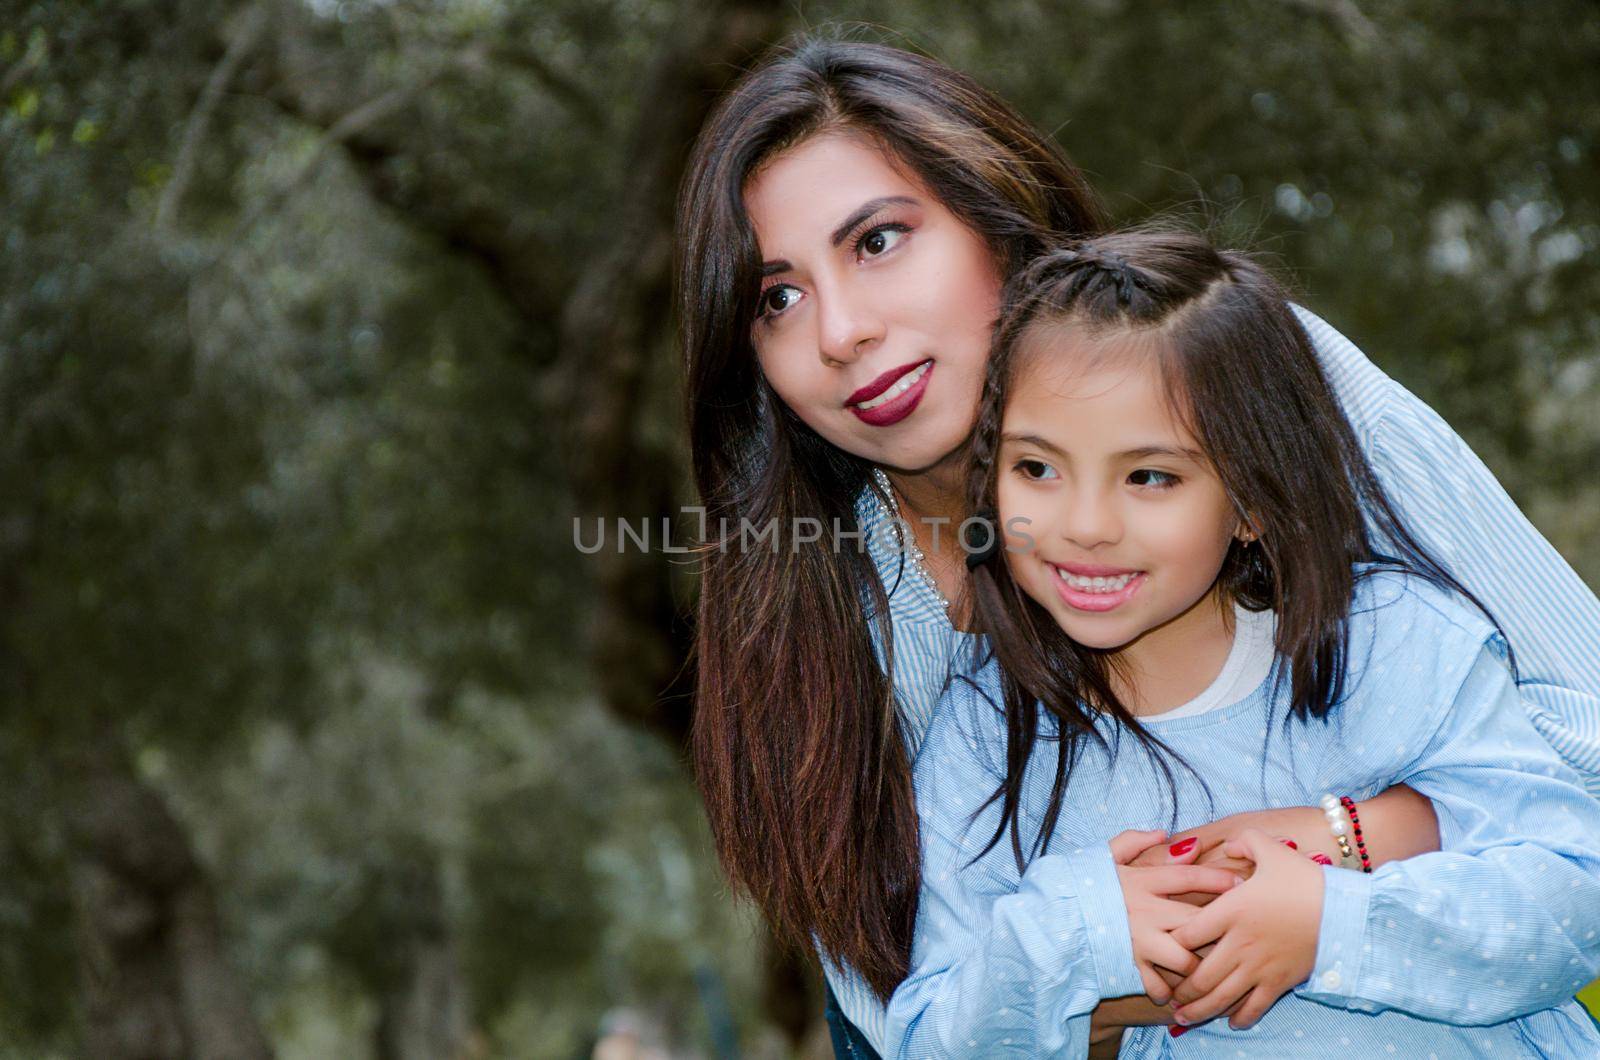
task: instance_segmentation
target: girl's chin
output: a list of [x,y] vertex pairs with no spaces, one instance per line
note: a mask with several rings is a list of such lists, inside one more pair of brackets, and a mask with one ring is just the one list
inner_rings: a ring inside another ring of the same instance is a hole
[[1125,647],[1135,638],[1118,636],[1109,637],[1080,636],[1078,631],[1067,629],[1067,634],[1074,641],[1084,647],[1099,651],[1113,651]]
[[1100,651],[1112,651],[1125,647],[1138,637],[1140,631],[1129,630],[1125,623],[1119,620],[1074,614],[1063,620],[1058,604],[1056,614],[1058,626],[1075,642],[1084,647]]

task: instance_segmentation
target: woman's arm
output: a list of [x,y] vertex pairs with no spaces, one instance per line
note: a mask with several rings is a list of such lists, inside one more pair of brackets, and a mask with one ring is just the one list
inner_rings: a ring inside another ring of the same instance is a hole
[[[1248,876],[1250,863],[1227,858],[1222,846],[1248,828],[1255,828],[1273,836],[1291,839],[1302,854],[1321,852],[1336,860],[1340,853],[1321,808],[1303,806],[1239,813],[1175,835],[1174,842],[1191,837],[1197,838],[1201,853],[1196,863],[1230,868]],[[1408,786],[1398,785],[1358,805],[1365,842],[1374,867],[1440,849],[1437,818],[1431,801]],[[1166,852],[1158,849],[1136,859],[1135,864],[1160,864]],[[1204,904],[1212,895],[1195,895],[1196,904]]]
[[1578,772],[1589,794],[1600,799],[1600,651],[1600,601],[1522,513],[1486,466],[1437,413],[1378,369],[1347,338],[1313,314],[1296,305],[1295,309],[1384,489],[1410,531],[1491,612],[1514,649],[1522,704],[1540,735]]
[[1443,850],[1383,866],[1372,874],[1326,869],[1321,935],[1312,977],[1296,991],[1319,1002],[1367,1012],[1397,1009],[1417,1016],[1464,1025],[1496,1023],[1561,1003],[1600,973],[1600,808],[1531,725],[1508,672],[1489,646],[1484,646],[1426,746],[1407,773],[1407,782],[1436,804]]

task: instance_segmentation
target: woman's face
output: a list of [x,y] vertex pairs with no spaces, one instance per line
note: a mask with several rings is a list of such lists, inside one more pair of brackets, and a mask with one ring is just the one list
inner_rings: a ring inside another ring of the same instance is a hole
[[759,363],[772,388],[800,418],[831,444],[879,465],[907,471],[927,469],[962,445],[974,422],[1002,283],[987,245],[914,177],[895,165],[881,149],[856,136],[834,133],[817,136],[789,149],[755,172],[745,185],[744,203],[756,232],[763,262],[763,287],[752,335]]

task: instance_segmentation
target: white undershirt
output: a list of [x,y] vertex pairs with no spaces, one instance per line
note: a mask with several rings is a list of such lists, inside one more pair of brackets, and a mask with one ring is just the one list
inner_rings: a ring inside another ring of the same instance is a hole
[[1206,689],[1194,698],[1168,711],[1139,718],[1142,723],[1158,723],[1198,715],[1239,702],[1260,686],[1270,672],[1274,657],[1275,615],[1272,611],[1252,612],[1234,604],[1235,629],[1233,642],[1221,671]]

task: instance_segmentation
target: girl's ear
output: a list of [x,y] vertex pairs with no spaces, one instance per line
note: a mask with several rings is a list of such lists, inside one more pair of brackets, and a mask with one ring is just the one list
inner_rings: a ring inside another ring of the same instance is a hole
[[1254,541],[1258,540],[1260,535],[1253,520],[1245,516],[1240,519],[1239,524],[1233,536],[1242,543],[1247,545]]

